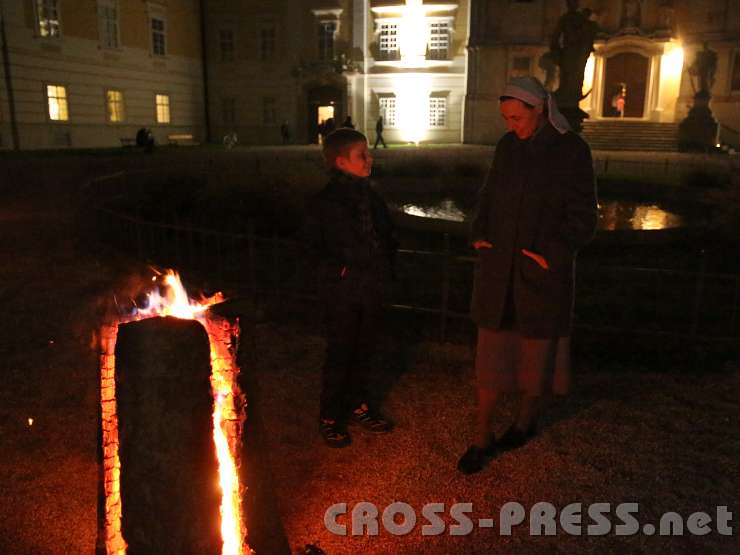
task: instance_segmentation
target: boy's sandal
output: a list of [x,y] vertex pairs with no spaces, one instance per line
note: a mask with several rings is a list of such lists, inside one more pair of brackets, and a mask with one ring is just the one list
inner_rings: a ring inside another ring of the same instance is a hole
[[330,447],[339,448],[347,446],[351,443],[351,439],[348,433],[338,424],[336,420],[327,420],[320,420],[320,433],[325,443]]

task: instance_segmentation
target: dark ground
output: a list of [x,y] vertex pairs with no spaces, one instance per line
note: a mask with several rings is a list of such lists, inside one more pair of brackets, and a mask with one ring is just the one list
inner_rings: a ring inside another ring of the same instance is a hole
[[[740,406],[740,369],[731,363],[702,372],[672,369],[652,360],[623,362],[609,356],[577,358],[575,389],[570,399],[553,406],[541,435],[521,450],[503,455],[476,477],[463,477],[454,470],[455,462],[473,434],[472,341],[441,344],[411,333],[421,322],[396,315],[381,348],[378,384],[386,393],[386,409],[399,425],[391,435],[373,438],[356,433],[352,447],[342,450],[325,449],[316,431],[318,384],[323,345],[311,307],[273,312],[256,327],[256,351],[253,359],[250,400],[264,430],[261,456],[270,472],[274,495],[264,507],[275,506],[291,548],[318,543],[328,553],[653,553],[730,553],[740,551],[737,522],[734,536],[626,537],[529,536],[522,526],[510,537],[501,537],[493,530],[477,530],[465,537],[422,537],[420,509],[426,502],[473,502],[473,518],[496,517],[503,502],[517,501],[529,509],[536,501],[547,501],[559,508],[574,502],[640,502],[639,521],[656,523],[664,511],[675,511],[685,517],[697,510],[713,514],[718,504],[740,512],[740,436],[737,417]],[[96,357],[90,346],[98,301],[111,294],[126,272],[125,262],[111,254],[94,254],[82,248],[73,234],[73,191],[81,176],[100,168],[71,161],[62,178],[45,180],[51,187],[41,187],[27,175],[5,174],[16,185],[0,210],[0,296],[5,314],[0,320],[1,384],[0,395],[0,553],[12,555],[85,554],[93,552],[96,532],[98,375]],[[332,503],[370,501],[382,508],[394,501],[408,502],[420,516],[418,527],[407,536],[338,537],[324,528],[323,514]],[[601,342],[601,349],[629,350],[629,343]],[[511,403],[501,409],[500,429],[509,421]]]

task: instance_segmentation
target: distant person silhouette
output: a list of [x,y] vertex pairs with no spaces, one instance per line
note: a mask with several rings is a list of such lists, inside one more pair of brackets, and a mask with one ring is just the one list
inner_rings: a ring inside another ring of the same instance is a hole
[[284,145],[290,144],[291,141],[290,128],[287,120],[284,120],[280,128],[282,143]]
[[139,147],[145,148],[147,152],[152,152],[155,142],[153,134],[150,129],[144,128],[142,127],[137,131],[136,136],[136,145]]
[[383,117],[382,115],[377,118],[376,124],[376,140],[373,148],[377,150],[378,142],[382,143],[383,147],[388,148],[384,140],[383,136],[384,126]]
[[342,127],[346,128],[355,129],[355,126],[352,120],[351,116],[348,115],[345,119],[342,125]]
[[325,121],[324,126],[324,131],[323,133],[325,137],[327,136],[336,129],[336,122],[334,118],[330,117]]

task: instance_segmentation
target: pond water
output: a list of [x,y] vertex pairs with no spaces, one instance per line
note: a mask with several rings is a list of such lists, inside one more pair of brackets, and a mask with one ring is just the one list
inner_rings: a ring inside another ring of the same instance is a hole
[[[601,200],[599,204],[599,216],[598,229],[611,231],[618,230],[657,230],[684,227],[687,223],[687,217],[658,204],[625,200]],[[472,216],[473,212],[472,208],[462,206],[455,200],[448,198],[434,200],[427,199],[411,203],[398,201],[389,203],[395,208],[413,216],[428,218],[460,223],[468,221]]]

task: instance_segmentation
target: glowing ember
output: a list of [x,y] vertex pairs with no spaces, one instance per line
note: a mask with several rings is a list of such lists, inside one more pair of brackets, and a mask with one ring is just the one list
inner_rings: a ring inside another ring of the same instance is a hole
[[219,466],[219,480],[222,490],[221,513],[222,555],[245,555],[253,553],[246,543],[246,528],[243,521],[238,465],[241,428],[244,420],[242,395],[236,381],[239,370],[235,361],[236,353],[235,342],[240,329],[226,320],[207,312],[209,307],[224,300],[220,293],[197,302],[189,298],[176,272],[170,270],[151,279],[156,282],[161,277],[162,285],[147,294],[147,306],[139,307],[131,316],[102,327],[100,339],[101,355],[101,400],[103,415],[104,483],[106,498],[106,547],[108,555],[124,555],[127,547],[121,532],[120,461],[118,457],[118,429],[115,393],[115,345],[119,324],[159,316],[172,316],[184,319],[195,319],[204,326],[209,336],[211,364],[211,387],[214,400],[213,423],[213,434]]

